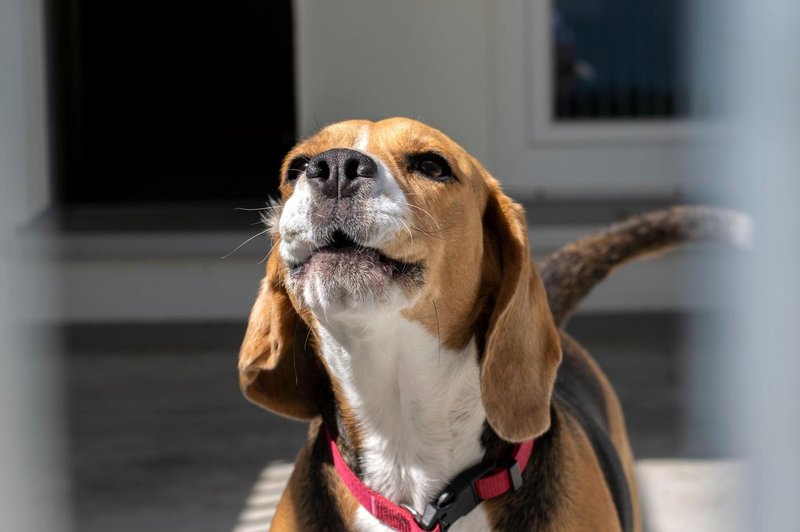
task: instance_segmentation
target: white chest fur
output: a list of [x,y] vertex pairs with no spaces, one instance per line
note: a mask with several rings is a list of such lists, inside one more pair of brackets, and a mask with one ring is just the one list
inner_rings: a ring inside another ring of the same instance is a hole
[[[395,315],[349,316],[339,321],[323,323],[320,331],[323,355],[331,370],[340,382],[348,403],[359,421],[359,431],[362,436],[360,466],[365,484],[395,502],[408,504],[419,511],[459,472],[482,459],[482,449],[479,442],[485,416],[480,398],[479,369],[474,342],[458,353],[439,346],[438,339],[427,332],[422,326]],[[479,507],[455,525],[451,530],[488,530],[484,512]],[[381,530],[381,524],[361,508],[357,524],[361,530]]]

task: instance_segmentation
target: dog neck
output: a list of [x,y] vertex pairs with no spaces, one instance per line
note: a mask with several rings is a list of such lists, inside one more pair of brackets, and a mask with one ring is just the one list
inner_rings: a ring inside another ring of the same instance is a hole
[[322,355],[331,374],[339,407],[337,413],[340,430],[344,430],[351,445],[352,466],[358,470],[364,483],[396,503],[408,504],[420,511],[459,472],[481,460],[484,453],[480,441],[485,415],[480,396],[478,357],[475,342],[471,340],[460,352],[447,349],[421,325],[396,314],[378,315],[340,318],[320,322],[319,334]]

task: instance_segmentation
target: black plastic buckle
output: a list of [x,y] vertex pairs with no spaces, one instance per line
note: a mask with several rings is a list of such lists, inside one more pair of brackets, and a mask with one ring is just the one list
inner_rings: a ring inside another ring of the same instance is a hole
[[480,463],[460,473],[440,494],[433,503],[429,503],[421,516],[416,513],[415,518],[422,530],[432,531],[438,523],[443,531],[448,530],[455,521],[471,512],[481,501],[476,491],[475,484],[478,480],[499,467],[508,470],[515,492],[522,484],[522,479],[518,463],[510,457],[499,461],[488,460]]

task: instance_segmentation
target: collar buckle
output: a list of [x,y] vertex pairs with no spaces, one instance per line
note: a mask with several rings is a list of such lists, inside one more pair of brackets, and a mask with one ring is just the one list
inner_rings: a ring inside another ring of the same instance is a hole
[[478,480],[495,469],[499,463],[493,460],[486,460],[466,470],[453,479],[448,485],[436,498],[434,502],[428,504],[421,516],[417,513],[413,512],[416,521],[423,530],[433,531],[438,523],[444,532],[458,519],[470,513],[481,501],[476,491],[475,484]]

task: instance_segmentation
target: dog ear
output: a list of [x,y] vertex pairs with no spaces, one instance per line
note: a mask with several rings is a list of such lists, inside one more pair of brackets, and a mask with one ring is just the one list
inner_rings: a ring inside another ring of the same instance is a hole
[[252,309],[239,357],[239,378],[242,391],[249,400],[273,412],[297,419],[311,419],[319,414],[316,392],[320,379],[320,372],[310,339],[308,328],[296,311],[284,285],[285,265],[277,253],[273,253],[268,261],[265,277],[262,281],[257,299]]
[[520,442],[537,436],[548,430],[550,423],[550,399],[561,354],[559,335],[549,308],[547,296],[541,279],[530,255],[524,210],[497,189],[490,194],[484,219],[484,227],[487,243],[494,241],[499,267],[500,280],[485,339],[485,347],[481,363],[480,383],[482,399],[488,422],[500,437],[511,442]]

